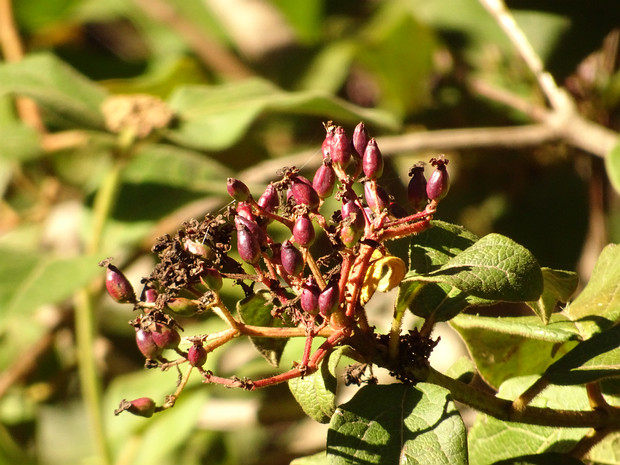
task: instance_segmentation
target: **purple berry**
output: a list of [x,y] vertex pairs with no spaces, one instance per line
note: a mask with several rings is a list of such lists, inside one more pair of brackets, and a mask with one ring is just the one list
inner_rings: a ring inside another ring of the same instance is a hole
[[235,200],[244,202],[250,197],[250,193],[249,189],[246,184],[239,180],[234,178],[227,178],[227,188],[228,192]]
[[[388,206],[390,201],[388,195],[385,190],[375,183],[367,182],[364,186],[364,192],[366,201],[370,209],[375,212],[379,212]],[[373,183],[375,187],[373,191]]]
[[123,400],[118,407],[114,412],[115,415],[119,415],[122,411],[127,411],[135,415],[149,418],[154,414],[156,409],[156,405],[154,401],[150,398],[146,397],[142,397],[131,401]]
[[203,347],[202,343],[197,344],[195,343],[189,348],[188,353],[187,359],[190,364],[195,367],[202,367],[207,359],[207,350]]
[[324,162],[317,170],[314,176],[312,185],[315,190],[321,199],[324,199],[332,195],[336,181],[336,174],[331,164]]
[[331,145],[335,128],[331,121],[326,124],[324,123],[325,128],[326,132],[326,136],[322,144],[322,149],[323,159],[330,159]]
[[424,210],[428,202],[428,197],[426,192],[427,184],[424,174],[424,167],[423,163],[417,163],[410,171],[411,180],[409,182],[407,192],[408,202],[416,212]]
[[277,211],[280,203],[279,196],[277,191],[275,187],[271,184],[269,184],[257,202],[259,206],[268,212],[273,213]]
[[364,227],[365,221],[363,213],[361,209],[354,201],[350,200],[343,204],[341,211],[343,220],[350,217],[350,216],[354,216],[353,223],[357,229],[361,229]]
[[348,165],[351,159],[351,143],[343,127],[338,126],[335,131],[331,141],[330,151],[332,162],[338,165],[343,169]]
[[151,336],[155,344],[162,349],[173,349],[177,348],[181,340],[181,337],[177,330],[161,323],[155,323],[156,330],[151,332]]
[[290,275],[296,276],[300,274],[304,267],[303,254],[289,241],[287,240],[282,243],[280,254],[280,258],[282,266],[286,272]]
[[237,223],[237,249],[241,259],[250,264],[257,264],[261,256],[261,249],[259,239],[256,234],[251,231],[244,223]]
[[446,166],[448,165],[448,160],[441,156],[440,157],[431,159],[430,162],[435,168],[426,186],[426,191],[427,195],[430,200],[439,201],[447,195],[450,187],[450,181]]
[[118,303],[136,303],[136,296],[133,288],[130,282],[118,268],[111,264],[104,261],[106,268],[106,288],[109,295]]
[[375,179],[381,177],[384,167],[384,163],[382,155],[374,138],[373,138],[368,142],[363,154],[362,163],[364,174],[370,179]]
[[352,143],[355,150],[360,158],[363,157],[367,145],[369,140],[369,136],[367,131],[363,122],[361,122],[355,127],[352,138]]
[[293,236],[295,240],[300,246],[304,247],[308,247],[314,242],[315,238],[315,232],[311,219],[306,215],[301,215],[296,219],[293,229]]
[[320,203],[320,197],[310,182],[305,178],[301,176],[296,176],[292,178],[291,193],[296,202],[301,205],[306,205],[310,210],[315,211],[318,207]]
[[146,288],[143,292],[143,300],[147,303],[153,303],[157,300],[158,294],[156,290],[151,288]]
[[337,281],[330,281],[326,288],[321,292],[318,298],[318,306],[320,314],[326,317],[330,315],[333,311],[337,309],[339,305],[340,295]]
[[157,345],[154,340],[151,332],[138,328],[136,331],[136,344],[138,348],[147,360],[157,359],[162,353],[162,348]]
[[300,301],[302,309],[306,312],[310,314],[316,315],[319,309],[318,302],[319,296],[321,292],[320,289],[312,277],[304,282],[301,296]]

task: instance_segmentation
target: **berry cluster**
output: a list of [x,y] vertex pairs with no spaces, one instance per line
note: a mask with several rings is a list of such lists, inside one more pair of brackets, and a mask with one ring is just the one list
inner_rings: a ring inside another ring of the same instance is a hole
[[[242,181],[229,177],[226,188],[235,202],[219,215],[207,215],[202,222],[188,221],[174,237],[163,236],[152,249],[160,258],[150,277],[143,279],[144,288],[139,299],[124,274],[107,260],[100,263],[107,268],[106,289],[116,302],[132,304],[141,314],[130,323],[136,329],[136,344],[146,360],[146,366],[165,369],[187,363],[189,368],[176,390],[161,407],[145,398],[122,402],[116,413],[123,411],[145,416],[172,406],[194,368],[202,375],[204,382],[252,390],[312,373],[335,346],[346,343],[359,352],[360,361],[388,366],[398,376],[398,366],[381,358],[388,344],[386,336],[376,336],[368,321],[365,306],[376,291],[386,292],[400,284],[406,272],[406,265],[400,258],[391,255],[386,246],[387,241],[413,235],[428,229],[439,202],[449,190],[448,161],[442,155],[429,161],[436,168],[427,182],[422,162],[411,168],[408,195],[409,211],[394,201],[378,181],[383,172],[384,160],[376,140],[370,137],[363,123],[358,124],[350,138],[341,126],[325,124],[326,136],[322,146],[323,161],[310,182],[294,167],[283,169],[279,180],[270,183],[260,196],[255,197]],[[273,338],[306,337],[305,349],[298,363],[290,371],[260,380],[218,377],[203,367],[210,352],[239,335]],[[283,324],[263,327],[246,324],[230,312],[219,295],[225,277],[243,288],[247,299],[255,294],[257,286],[270,294],[271,318],[281,320]],[[174,316],[190,317],[213,310],[230,328],[215,334],[193,336],[186,339],[191,345],[187,351],[179,349],[181,327]],[[434,344],[425,339],[413,345],[397,332],[395,347],[427,347],[416,356],[425,363]],[[328,253],[316,258],[317,229],[329,245]],[[325,212],[333,202],[325,204],[329,197],[335,198],[340,207],[333,212]],[[312,353],[312,342],[315,337],[326,338],[321,346]],[[272,229],[284,230],[288,232],[286,239],[278,241]],[[178,357],[174,362],[164,358],[165,351],[174,351]],[[406,358],[416,358],[409,349]]]

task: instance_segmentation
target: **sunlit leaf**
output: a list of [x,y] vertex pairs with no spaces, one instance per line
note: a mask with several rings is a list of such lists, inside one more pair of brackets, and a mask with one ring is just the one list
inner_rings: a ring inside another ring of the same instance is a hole
[[541,319],[542,323],[547,323],[558,302],[568,302],[569,298],[573,295],[577,288],[579,281],[578,273],[561,270],[556,270],[544,267],[541,269],[543,276],[544,284],[543,293],[537,301],[528,302],[528,304]]
[[330,424],[327,442],[327,452],[331,464],[337,465],[354,463],[367,464],[395,465],[404,463],[411,464],[467,464],[466,431],[462,419],[451,401],[446,390],[432,384],[420,383],[415,387],[401,384],[383,385],[368,385],[359,390],[352,400],[340,406],[336,411]]

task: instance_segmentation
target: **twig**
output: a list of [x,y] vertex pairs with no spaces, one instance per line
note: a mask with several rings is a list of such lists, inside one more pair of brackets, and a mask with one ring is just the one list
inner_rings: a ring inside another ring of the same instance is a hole
[[213,40],[194,24],[181,15],[171,6],[170,2],[165,2],[158,0],[133,0],[150,17],[165,24],[181,36],[203,62],[214,70],[231,78],[238,79],[246,78],[254,75],[253,71],[248,68],[238,59],[219,44]]
[[[21,60],[24,55],[23,47],[16,26],[12,9],[11,0],[0,0],[0,44],[4,58],[8,62],[16,62]],[[38,107],[34,101],[25,97],[16,97],[16,103],[17,111],[21,120],[41,133],[45,133],[46,129],[43,123]]]

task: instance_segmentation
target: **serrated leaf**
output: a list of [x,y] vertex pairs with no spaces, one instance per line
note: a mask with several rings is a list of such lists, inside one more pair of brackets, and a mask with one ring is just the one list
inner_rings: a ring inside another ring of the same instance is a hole
[[504,318],[480,317],[468,315],[460,315],[449,322],[464,340],[482,378],[491,386],[497,388],[506,380],[518,376],[543,373],[551,363],[557,360],[576,344],[568,341],[578,338],[578,333],[573,323],[559,320],[563,317],[554,315],[549,325],[543,325],[537,316]]
[[[588,428],[564,428],[529,425],[518,423],[501,421],[487,415],[481,414],[477,419],[468,436],[471,463],[479,465],[487,465],[494,464],[499,461],[531,454],[539,454],[546,451],[561,453],[569,452],[574,445],[578,441],[588,432]],[[531,405],[542,407],[573,410],[587,410],[589,406],[584,387],[571,387],[550,386],[535,398]],[[538,377],[530,376],[511,379],[501,385],[498,396],[502,398],[512,400],[516,398],[535,381]]]
[[461,226],[441,221],[435,220],[430,222],[433,227],[411,238],[409,256],[409,270],[414,273],[419,274],[425,274],[434,271],[447,263],[450,259],[473,245],[479,238],[475,235]]
[[328,423],[337,407],[335,402],[336,396],[337,380],[335,376],[335,368],[340,358],[341,350],[330,353],[329,357],[324,359],[321,363],[317,371],[307,376],[291,379],[288,383],[291,392],[306,414],[319,423]]
[[369,385],[360,389],[351,400],[337,409],[330,424],[327,441],[327,452],[331,465],[357,464],[379,464],[383,465],[398,464],[467,464],[466,431],[463,422],[454,405],[449,399],[448,392],[439,386],[424,383],[420,383],[414,387],[401,384],[381,385]]
[[[266,290],[261,290],[251,296],[242,300],[237,303],[237,310],[243,323],[251,325],[270,327],[280,327],[284,326],[282,320],[274,318],[271,314],[272,305],[270,299],[270,293]],[[251,342],[261,355],[273,366],[278,367],[282,353],[287,343],[287,339],[280,339],[261,337],[250,337]]]
[[620,138],[615,146],[611,150],[605,157],[605,165],[607,174],[612,185],[618,194],[620,191]]
[[406,279],[430,282],[446,283],[470,295],[489,300],[504,301],[525,301],[538,299],[542,293],[543,281],[541,270],[536,260],[530,252],[522,246],[502,235],[493,233],[482,238],[467,249],[451,258],[440,268],[423,276],[412,276]]
[[614,244],[609,244],[601,252],[588,283],[580,294],[565,310],[571,319],[577,323],[581,330],[584,338],[609,327],[620,319],[620,245]]
[[545,375],[552,383],[562,385],[574,385],[592,382],[611,377],[620,377],[620,326],[615,326],[607,330],[596,334],[587,340],[580,343],[560,359],[546,369]]
[[32,314],[40,305],[57,303],[71,296],[76,291],[89,283],[98,276],[104,276],[96,258],[85,256],[70,258],[62,258],[22,253],[4,249],[0,253],[3,257],[0,266],[0,297],[5,316],[17,314]]
[[561,270],[557,270],[544,267],[541,269],[543,276],[544,285],[542,294],[538,300],[527,303],[539,317],[543,323],[547,323],[558,302],[567,302],[576,290],[579,282],[578,273]]
[[231,146],[241,138],[260,115],[267,112],[288,113],[322,116],[342,122],[363,120],[370,124],[382,127],[396,128],[397,124],[393,117],[386,112],[361,108],[339,99],[322,93],[313,91],[285,92],[267,81],[257,78],[231,83],[218,86],[184,86],[176,90],[169,100],[169,105],[179,116],[179,128],[168,131],[168,137],[179,144],[198,149],[211,150],[222,150]]
[[100,106],[106,95],[104,89],[80,74],[51,54],[35,54],[27,56],[22,61],[0,64],[0,95],[18,95],[30,97],[43,109],[59,123],[74,128],[103,128],[103,118],[100,110]]

